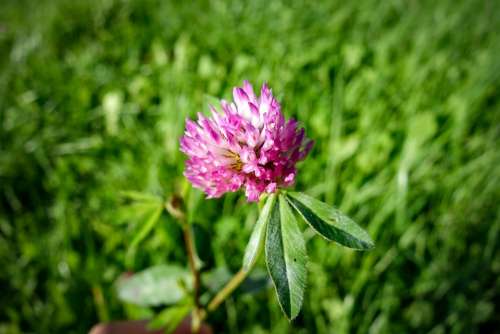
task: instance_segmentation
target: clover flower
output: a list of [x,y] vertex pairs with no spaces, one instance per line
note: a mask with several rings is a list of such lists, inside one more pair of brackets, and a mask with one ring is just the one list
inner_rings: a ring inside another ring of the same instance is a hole
[[313,141],[306,138],[304,129],[298,127],[298,122],[292,119],[286,121],[279,104],[266,84],[262,85],[260,97],[257,98],[250,83],[244,80],[243,87],[235,87],[233,91],[234,102],[221,101],[222,114],[211,106],[211,118],[199,113],[197,123],[187,118],[185,133],[180,142],[181,149],[188,157],[184,174],[194,186],[203,190],[209,198],[217,198],[228,192],[234,192],[243,187],[248,201],[258,201],[262,193],[274,193],[279,188],[293,185],[297,173],[296,163],[304,159],[313,146]]

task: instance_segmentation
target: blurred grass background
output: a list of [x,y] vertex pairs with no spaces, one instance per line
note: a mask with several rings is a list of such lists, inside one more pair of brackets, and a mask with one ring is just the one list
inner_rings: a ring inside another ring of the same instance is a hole
[[[217,333],[492,333],[500,329],[500,166],[500,3],[496,1],[296,1],[202,1],[195,4],[188,1],[0,1],[0,333],[85,333],[96,321],[151,316],[151,311],[120,303],[112,283],[123,273],[166,262],[186,263],[180,231],[165,214],[132,256],[127,246],[144,221],[121,209],[120,191],[132,190],[168,196],[182,183],[183,156],[177,149],[185,118],[206,109],[211,96],[230,98],[231,88],[246,79],[258,86],[266,80],[278,96],[287,117],[297,117],[317,143],[312,155],[300,167],[297,187],[339,207],[368,229],[378,248],[368,253],[354,252],[325,242],[304,227],[310,260],[304,310],[291,325],[280,312],[273,290],[230,299],[211,319]],[[215,264],[237,270],[257,212],[256,206],[246,204],[240,193],[202,203],[196,220],[211,232]]]

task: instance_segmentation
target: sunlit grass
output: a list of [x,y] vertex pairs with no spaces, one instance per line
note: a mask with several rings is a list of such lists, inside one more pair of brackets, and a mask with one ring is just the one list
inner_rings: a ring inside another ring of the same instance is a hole
[[[377,249],[365,254],[334,247],[304,228],[311,262],[303,312],[291,325],[282,317],[272,291],[229,300],[211,320],[219,332],[386,333],[430,332],[455,333],[491,332],[498,327],[500,200],[499,97],[500,72],[499,7],[495,1],[367,1],[287,4],[276,1],[252,1],[247,4],[218,1],[193,5],[189,2],[137,1],[53,2],[40,4],[9,2],[0,13],[0,281],[3,302],[0,307],[0,332],[83,333],[99,320],[147,317],[152,311],[123,305],[117,300],[113,283],[121,273],[167,262],[185,263],[179,229],[165,214],[134,253],[128,247],[146,219],[137,212],[123,208],[122,191],[134,190],[165,196],[183,187],[183,157],[177,149],[185,118],[205,109],[215,96],[230,96],[231,88],[246,79],[259,86],[268,80],[288,116],[297,117],[317,143],[311,157],[300,165],[299,188],[341,208],[370,232]],[[256,215],[256,206],[247,206],[241,194],[200,203],[197,221],[210,231],[215,263],[237,270]]]

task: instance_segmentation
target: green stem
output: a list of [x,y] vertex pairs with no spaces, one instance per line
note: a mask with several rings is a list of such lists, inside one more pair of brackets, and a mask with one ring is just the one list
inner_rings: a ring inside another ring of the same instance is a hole
[[[252,270],[258,260],[256,258],[248,268],[241,268],[226,284],[215,296],[209,303],[206,309],[201,314],[201,318],[202,320],[206,318],[208,312],[212,312],[216,310],[220,305],[220,304],[224,302],[235,289],[241,285],[241,284],[246,278]],[[257,257],[261,255],[258,253]]]
[[208,305],[207,310],[210,312],[214,311],[221,304],[245,279],[249,273],[249,271],[245,271],[241,268],[232,278],[217,294]]
[[200,273],[196,265],[196,258],[197,258],[193,235],[191,227],[187,221],[185,213],[181,210],[181,201],[177,198],[173,198],[164,205],[167,211],[181,223],[188,260],[189,265],[193,278],[193,292],[194,290],[193,298],[195,309],[192,315],[191,329],[194,334],[198,333],[200,329],[202,319],[202,315],[206,312],[203,309],[199,300],[200,294]]
[[187,251],[188,257],[189,266],[193,274],[194,282],[195,300],[195,304],[198,308],[200,305],[198,296],[199,298],[200,277],[199,272],[196,267],[195,254],[196,250],[195,249],[193,238],[190,226],[185,226],[183,229],[184,239]]
[[209,312],[214,312],[246,278],[253,268],[253,266],[246,269],[241,268],[216,295],[210,302],[205,310],[199,302],[200,286],[200,274],[196,266],[196,251],[191,227],[187,222],[186,216],[180,207],[182,206],[178,198],[173,198],[165,204],[167,211],[174,217],[178,219],[182,226],[183,232],[188,258],[189,266],[193,275],[194,295],[194,299],[195,309],[192,315],[192,333],[198,333],[202,322],[207,316]]

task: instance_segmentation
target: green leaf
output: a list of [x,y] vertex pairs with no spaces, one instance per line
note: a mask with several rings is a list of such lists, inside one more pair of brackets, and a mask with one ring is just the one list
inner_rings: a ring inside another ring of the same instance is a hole
[[299,313],[302,303],[306,282],[307,271],[306,266],[307,258],[305,244],[303,237],[292,211],[283,195],[279,195],[279,205],[274,205],[271,214],[267,227],[266,239],[265,246],[267,267],[276,290],[280,306],[285,314],[290,319],[295,318]]
[[173,333],[190,312],[192,309],[192,305],[189,303],[181,303],[183,304],[176,305],[163,310],[154,317],[148,324],[148,330],[163,330],[164,333]]
[[165,304],[172,304],[177,302],[183,298],[186,294],[186,290],[189,289],[192,283],[189,272],[184,268],[172,265],[161,265],[146,269],[127,278],[118,279],[117,286],[118,297],[123,301],[143,306],[155,306]]
[[163,206],[160,204],[152,209],[147,220],[141,227],[132,240],[129,247],[132,248],[136,248],[141,241],[147,236],[154,227],[159,218],[160,217],[163,210]]
[[243,261],[243,269],[248,272],[255,264],[259,257],[263,247],[264,243],[266,227],[270,218],[271,212],[276,202],[276,194],[271,194],[266,201],[266,202],[254,227],[252,234],[246,248]]
[[158,204],[153,202],[133,202],[126,205],[122,205],[117,208],[114,213],[114,223],[119,224],[129,224],[136,225],[140,223],[145,221],[152,211],[158,207]]
[[152,194],[135,191],[124,191],[120,192],[121,197],[127,200],[138,202],[160,203],[162,202],[162,198]]
[[123,191],[119,193],[123,203],[119,206],[114,214],[115,219],[115,223],[119,224],[128,223],[137,223],[142,222],[148,218],[153,210],[156,210],[160,206],[162,206],[162,199],[159,197],[151,194],[134,191]]
[[333,241],[350,248],[361,250],[365,250],[373,248],[374,244],[367,232],[363,229],[347,216],[335,208],[302,193],[293,192],[289,192],[286,197],[290,203],[310,226],[319,234],[328,240]]

